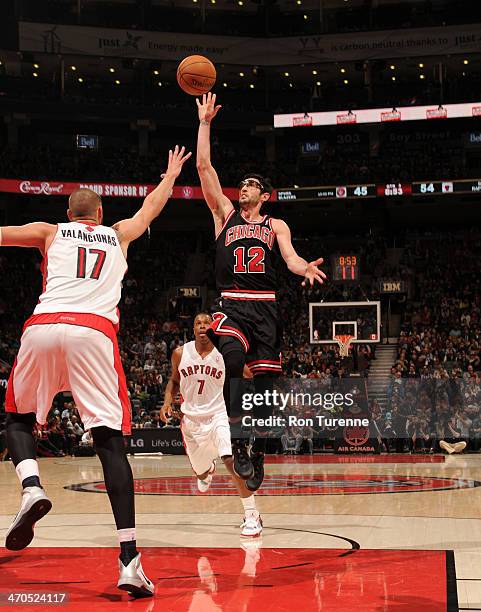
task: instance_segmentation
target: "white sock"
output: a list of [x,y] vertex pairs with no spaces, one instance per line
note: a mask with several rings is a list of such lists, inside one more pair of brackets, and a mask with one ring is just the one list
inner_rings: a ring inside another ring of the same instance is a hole
[[25,459],[19,463],[16,467],[16,472],[19,479],[20,483],[27,477],[35,476],[39,477],[39,469],[37,461],[34,459]]
[[253,515],[257,516],[258,514],[255,501],[255,497],[256,496],[252,495],[246,498],[241,498],[242,504],[246,515]]
[[122,542],[127,542],[136,540],[136,531],[135,527],[133,528],[129,528],[121,529],[117,530],[119,542],[119,544]]

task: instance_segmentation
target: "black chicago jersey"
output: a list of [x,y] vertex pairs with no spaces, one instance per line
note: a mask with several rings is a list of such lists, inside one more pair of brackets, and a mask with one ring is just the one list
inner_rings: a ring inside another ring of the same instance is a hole
[[254,375],[281,374],[281,357],[280,353],[281,331],[279,324],[276,291],[278,282],[277,275],[277,266],[280,260],[280,253],[270,217],[266,216],[259,222],[250,222],[245,220],[241,212],[232,210],[226,219],[223,227],[217,238],[216,263],[216,284],[220,295],[213,312],[214,320],[208,333],[212,341],[223,351],[226,342],[233,338],[240,343],[246,354],[246,363]]
[[260,222],[250,222],[245,220],[241,212],[233,210],[227,217],[223,227],[217,239],[216,256],[216,280],[217,290],[221,292],[230,289],[243,289],[253,291],[275,291],[277,287],[277,268],[279,257],[279,251],[275,234],[271,226],[271,219],[266,214]]

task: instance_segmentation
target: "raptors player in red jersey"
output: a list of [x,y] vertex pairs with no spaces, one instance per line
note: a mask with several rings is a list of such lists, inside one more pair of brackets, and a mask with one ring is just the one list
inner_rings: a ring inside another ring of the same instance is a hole
[[121,293],[121,283],[127,268],[126,258],[129,244],[143,234],[165,206],[184,163],[191,156],[177,146],[169,154],[168,166],[162,181],[145,199],[139,211],[131,218],[120,221],[111,228],[102,225],[103,214],[100,196],[88,189],[79,189],[70,196],[67,214],[69,222],[56,225],[41,222],[0,228],[0,246],[34,247],[43,254],[43,290],[33,314],[25,324],[18,354],[9,379],[6,398],[8,448],[23,490],[21,507],[7,533],[5,547],[10,550],[22,550],[32,541],[34,524],[50,510],[52,503],[41,486],[33,430],[35,423],[44,424],[54,396],[60,391],[71,390],[86,430],[90,430],[103,469],[105,482],[116,524],[120,546],[118,587],[137,597],[153,596],[155,585],[144,575],[136,547],[133,475],[125,451],[123,433],[130,433],[130,405],[116,337],[119,319],[117,306]]
[[[276,269],[281,258],[290,271],[305,278],[303,284],[323,283],[326,276],[318,267],[324,259],[320,258],[309,263],[297,254],[292,244],[290,229],[284,221],[261,214],[261,208],[271,197],[272,187],[267,179],[258,174],[250,173],[239,183],[239,210],[235,209],[232,203],[224,194],[217,174],[211,163],[210,146],[211,123],[221,107],[216,104],[216,95],[209,93],[197,101],[199,121],[197,149],[197,167],[205,199],[213,215],[216,241],[216,282],[220,297],[210,335],[224,357],[227,375],[225,389],[226,403],[233,421],[240,420],[240,386],[244,365],[248,366],[254,375],[257,392],[268,391],[272,385],[272,377],[281,374],[281,334],[278,317],[276,298],[278,283]],[[254,443],[249,457],[245,441],[238,439],[233,444],[234,466],[237,474],[246,480],[246,486],[254,492],[262,484],[265,443],[265,438],[259,438]],[[258,410],[259,416],[265,416],[265,407],[263,411]]]

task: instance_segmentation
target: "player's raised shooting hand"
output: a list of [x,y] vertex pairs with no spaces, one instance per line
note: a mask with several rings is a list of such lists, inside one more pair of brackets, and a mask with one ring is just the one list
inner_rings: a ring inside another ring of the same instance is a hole
[[161,409],[159,416],[162,421],[167,424],[169,421],[172,415],[172,405],[170,404],[164,404]]
[[198,108],[199,121],[209,123],[217,114],[221,107],[221,105],[216,105],[216,94],[209,93],[203,94],[202,98],[202,102],[196,97],[196,101]]
[[323,284],[324,280],[327,279],[327,275],[317,267],[323,263],[323,258],[319,258],[309,263],[308,264],[304,276],[304,281],[302,282],[302,286],[305,287],[309,284],[311,288],[316,280],[318,283]]
[[174,178],[178,177],[182,169],[184,163],[190,158],[192,154],[191,152],[185,153],[185,147],[183,146],[179,149],[179,145],[176,145],[173,151],[169,150],[168,166],[165,174],[162,174],[162,179],[166,176],[170,176]]

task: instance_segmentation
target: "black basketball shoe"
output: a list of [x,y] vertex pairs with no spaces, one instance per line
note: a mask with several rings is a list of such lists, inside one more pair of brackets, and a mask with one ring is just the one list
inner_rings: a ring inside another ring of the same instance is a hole
[[264,452],[251,452],[250,458],[254,469],[253,475],[246,480],[246,488],[251,491],[254,492],[259,489],[262,484],[264,477]]
[[232,446],[234,466],[233,464],[235,473],[242,479],[246,480],[254,475],[254,468],[248,453],[247,450],[247,440],[234,440]]

